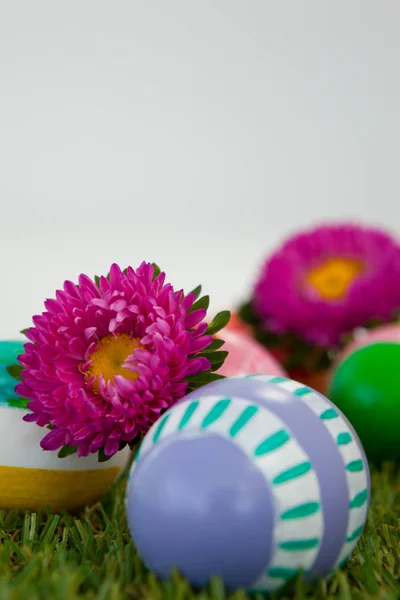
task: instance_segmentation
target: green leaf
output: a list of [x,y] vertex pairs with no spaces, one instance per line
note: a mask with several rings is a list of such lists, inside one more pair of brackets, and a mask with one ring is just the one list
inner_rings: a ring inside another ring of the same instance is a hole
[[158,277],[161,272],[160,268],[159,267],[156,263],[152,263],[153,269],[154,269],[153,280],[154,280]]
[[100,448],[98,452],[98,462],[102,463],[105,462],[109,461],[112,457],[111,456],[107,456],[104,451],[104,448]]
[[256,326],[260,324],[260,320],[253,310],[252,302],[250,300],[239,307],[238,314],[239,318],[244,322],[252,326]]
[[315,362],[313,370],[318,371],[324,371],[330,368],[332,363],[332,360],[327,352],[321,352],[319,359]]
[[208,354],[220,349],[225,343],[225,341],[223,340],[218,338],[214,338],[209,346],[203,350],[202,351],[202,355]]
[[272,333],[264,331],[260,329],[256,329],[254,332],[254,339],[267,348],[274,348],[281,347],[285,346],[287,342],[286,338],[278,336]]
[[229,322],[231,316],[230,311],[220,311],[214,318],[208,326],[207,331],[206,329],[206,334],[213,335],[225,327]]
[[6,401],[9,406],[17,408],[26,409],[27,409],[27,406],[30,401],[30,400],[21,397],[19,398],[8,398]]
[[205,371],[192,376],[186,379],[188,382],[191,389],[197,389],[205,385],[210,382],[225,378],[224,376],[220,375],[209,370],[210,371]]
[[[214,351],[214,352],[207,354],[204,355],[210,362],[211,364],[211,369],[212,371],[216,371],[221,368],[225,361],[228,355],[228,351]],[[203,356],[203,354],[204,353],[200,353],[199,356]]]
[[193,312],[196,310],[201,309],[205,309],[207,310],[209,306],[210,299],[208,295],[205,295],[196,301],[192,306],[188,312],[189,313]]
[[186,295],[190,295],[194,294],[196,298],[196,299],[200,296],[202,288],[202,287],[203,286],[199,285]]
[[191,383],[194,381],[203,383],[208,381],[208,375],[212,372],[210,368],[209,370],[200,372],[195,374],[195,375],[188,376],[184,381]]
[[216,381],[221,379],[225,379],[226,377],[217,373],[211,373],[209,376],[209,381]]
[[23,367],[22,366],[18,364],[14,364],[6,367],[6,370],[10,376],[19,381],[23,380],[22,379],[21,374]]
[[99,289],[100,285],[100,277],[96,275],[95,274],[94,279],[95,284]]
[[29,330],[29,328],[26,328],[24,329],[19,332],[23,335],[25,335]]
[[76,454],[78,447],[76,446],[71,446],[65,445],[59,450],[58,455],[59,458],[64,458],[71,455]]
[[194,381],[191,383],[189,385],[187,392],[188,393],[199,390],[200,389],[206,385],[214,381],[226,378],[223,376],[219,376],[214,373],[215,377],[211,377],[206,381],[198,382]]
[[141,443],[142,439],[142,434],[139,434],[135,436],[135,438],[128,443],[130,449],[132,450],[136,449],[139,444]]

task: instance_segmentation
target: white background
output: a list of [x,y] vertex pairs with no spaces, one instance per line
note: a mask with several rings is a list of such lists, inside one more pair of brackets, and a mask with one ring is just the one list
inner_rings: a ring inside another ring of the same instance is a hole
[[257,272],[260,259],[289,231],[323,220],[353,218],[399,230],[400,154],[400,5],[399,0],[303,0],[141,0],[50,0],[20,1],[0,0],[0,254],[1,258],[0,337],[15,337],[66,278],[75,280],[79,272],[104,274],[112,262],[135,266],[143,259],[158,262],[176,287],[190,288],[200,282],[212,297],[212,309],[230,306],[242,298]]

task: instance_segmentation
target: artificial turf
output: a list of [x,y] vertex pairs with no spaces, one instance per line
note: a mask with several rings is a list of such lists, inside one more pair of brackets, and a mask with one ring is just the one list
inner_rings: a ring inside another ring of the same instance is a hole
[[[124,514],[124,497],[125,481],[123,478],[101,502],[85,510],[78,516],[65,514],[57,515],[44,511],[37,514],[0,511],[0,600],[73,600],[77,599],[118,600],[223,600],[227,598],[234,600],[260,600],[266,597],[260,594],[251,596],[240,590],[230,594],[225,591],[221,581],[215,578],[206,589],[194,591],[176,572],[167,582],[159,582],[142,564],[129,537]],[[345,569],[338,571],[331,580],[305,585],[299,576],[290,590],[279,598],[358,599],[400,600],[400,472],[387,466],[379,472],[372,471],[372,502],[367,525],[359,544]]]

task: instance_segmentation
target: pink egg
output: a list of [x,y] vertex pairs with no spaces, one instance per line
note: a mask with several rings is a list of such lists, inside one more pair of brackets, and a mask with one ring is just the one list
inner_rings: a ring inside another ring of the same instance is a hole
[[286,376],[284,369],[268,351],[248,336],[240,332],[224,329],[221,333],[221,338],[226,341],[221,350],[225,350],[229,352],[224,364],[218,372],[219,374],[230,377],[248,374],[264,374],[280,376]]
[[357,349],[375,342],[394,342],[400,343],[400,324],[389,324],[381,326],[371,330],[366,330],[359,335],[356,339],[347,345],[337,358],[335,362],[336,364],[340,363]]

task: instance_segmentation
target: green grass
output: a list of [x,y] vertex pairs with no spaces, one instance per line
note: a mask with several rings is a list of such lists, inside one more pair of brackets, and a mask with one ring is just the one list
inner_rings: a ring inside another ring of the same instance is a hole
[[[168,582],[160,582],[144,568],[130,540],[124,516],[124,480],[101,502],[86,510],[78,517],[65,514],[58,516],[45,511],[38,514],[19,515],[14,512],[0,511],[0,600],[72,600],[76,599],[119,600],[223,600],[227,598],[234,600],[262,600],[262,595],[248,596],[242,591],[228,594],[218,579],[213,580],[206,590],[194,591],[176,572]],[[373,497],[367,527],[356,550],[345,569],[337,572],[329,582],[322,581],[306,586],[299,577],[290,590],[280,598],[356,599],[365,600],[373,599],[398,600],[400,596],[400,474],[388,468],[372,475]]]

